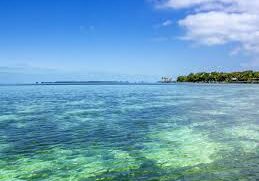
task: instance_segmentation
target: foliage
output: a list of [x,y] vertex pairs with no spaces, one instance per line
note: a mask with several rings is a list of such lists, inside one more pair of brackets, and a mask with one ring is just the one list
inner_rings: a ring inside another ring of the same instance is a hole
[[244,71],[242,72],[233,72],[229,73],[221,72],[214,72],[206,73],[208,72],[192,73],[188,74],[190,75],[184,76],[180,76],[177,78],[177,82],[237,82],[235,81],[242,82],[250,82],[259,81],[259,72],[248,71]]

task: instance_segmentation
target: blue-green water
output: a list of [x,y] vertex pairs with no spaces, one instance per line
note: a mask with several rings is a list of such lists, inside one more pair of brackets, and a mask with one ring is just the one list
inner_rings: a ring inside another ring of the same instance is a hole
[[166,85],[80,86],[0,86],[0,180],[119,180],[259,180],[259,85],[191,85]]

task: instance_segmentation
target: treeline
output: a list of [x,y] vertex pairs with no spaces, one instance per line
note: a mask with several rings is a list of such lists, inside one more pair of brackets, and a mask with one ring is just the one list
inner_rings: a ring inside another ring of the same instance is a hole
[[206,73],[208,72],[192,73],[188,74],[190,75],[184,76],[180,76],[177,78],[177,82],[207,82],[205,83],[214,82],[258,82],[259,80],[259,72],[249,71],[244,71],[242,72],[233,72],[229,73],[221,72],[214,72]]

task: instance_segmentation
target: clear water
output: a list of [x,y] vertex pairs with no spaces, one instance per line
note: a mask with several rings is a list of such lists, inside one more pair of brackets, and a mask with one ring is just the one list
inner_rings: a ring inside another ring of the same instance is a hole
[[259,85],[144,85],[100,86],[0,86],[0,180],[112,180],[255,180],[259,178]]

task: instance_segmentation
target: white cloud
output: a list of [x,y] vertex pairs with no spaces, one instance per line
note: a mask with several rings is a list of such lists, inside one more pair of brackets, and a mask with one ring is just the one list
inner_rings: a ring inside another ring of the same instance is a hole
[[166,0],[162,3],[158,4],[158,7],[163,8],[172,8],[176,9],[189,8],[201,8],[205,10],[208,9],[208,10],[215,9],[226,10],[224,11],[246,12],[248,11],[253,12],[258,12],[259,7],[259,3],[258,0]]
[[170,20],[167,20],[163,22],[162,25],[162,26],[166,27],[172,25],[174,23]]
[[162,22],[160,22],[160,23],[153,26],[153,28],[157,29],[162,28],[168,27],[173,25],[173,21],[168,19],[169,20],[166,20]]
[[187,9],[185,17],[178,22],[180,26],[186,30],[185,34],[182,38],[186,40],[190,40],[196,42],[200,44],[209,45],[218,45],[230,43],[234,43],[238,44],[236,49],[240,52],[246,52],[259,54],[259,0],[166,0],[161,3],[157,4],[159,8]]
[[186,8],[197,5],[202,4],[206,2],[210,2],[210,0],[169,0],[159,5],[162,9],[163,7],[166,8]]

